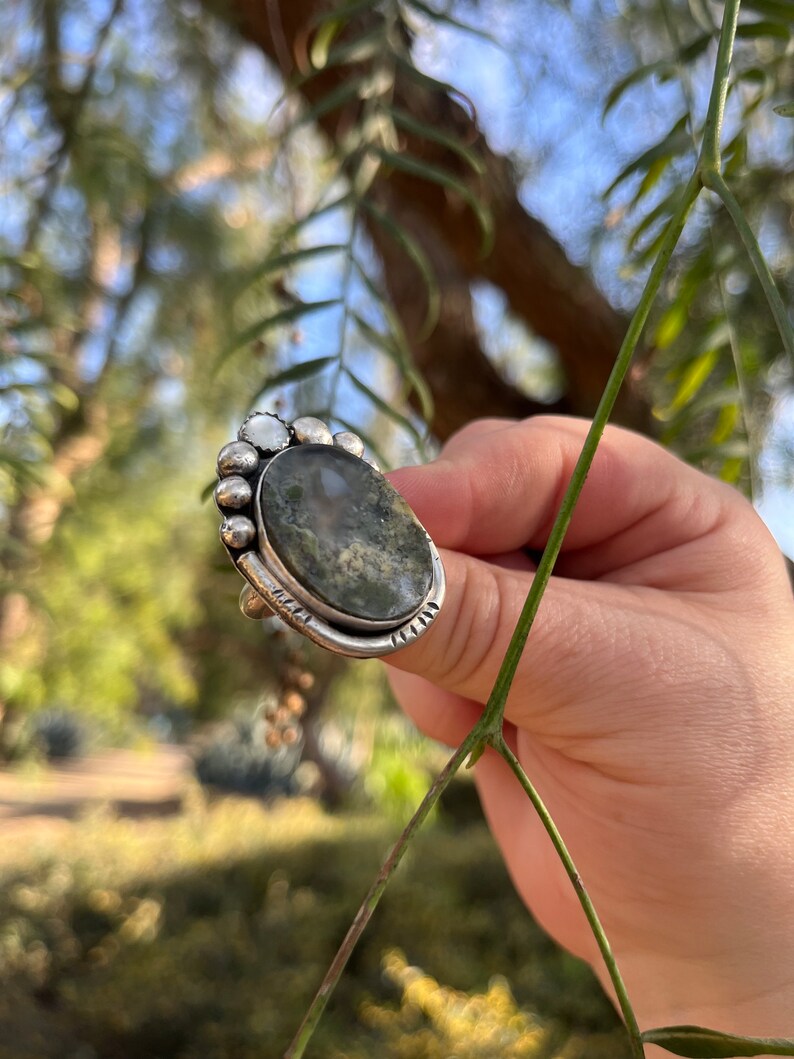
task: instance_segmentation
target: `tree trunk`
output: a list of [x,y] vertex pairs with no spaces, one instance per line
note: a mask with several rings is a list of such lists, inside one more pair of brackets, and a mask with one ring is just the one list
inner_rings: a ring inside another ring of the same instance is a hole
[[[483,350],[475,330],[469,284],[485,278],[504,292],[511,310],[535,334],[554,345],[567,381],[566,393],[554,410],[589,416],[594,412],[625,331],[625,320],[612,307],[585,270],[573,264],[544,226],[521,206],[511,162],[491,151],[472,115],[450,96],[434,91],[398,71],[394,93],[395,102],[427,126],[442,129],[477,154],[484,172],[478,176],[457,154],[441,144],[413,135],[404,135],[401,151],[453,174],[489,207],[495,228],[492,249],[484,255],[481,229],[461,195],[421,177],[381,166],[370,192],[380,208],[419,242],[436,269],[441,299],[440,320],[430,338],[420,336],[425,310],[423,283],[416,267],[375,223],[368,228],[384,265],[386,287],[405,328],[417,362],[432,390],[437,408],[433,431],[442,439],[473,418],[486,415],[525,416],[544,409],[501,378]],[[333,7],[322,0],[231,0],[230,13],[244,37],[259,46],[288,81],[303,69],[312,26]],[[301,82],[300,90],[308,104],[315,104],[361,67],[333,66]],[[614,419],[650,433],[648,404],[629,382],[619,398]],[[318,119],[319,128],[338,146],[360,104],[356,99],[348,108],[328,111]],[[370,12],[351,21],[345,33],[360,33],[381,16]]]

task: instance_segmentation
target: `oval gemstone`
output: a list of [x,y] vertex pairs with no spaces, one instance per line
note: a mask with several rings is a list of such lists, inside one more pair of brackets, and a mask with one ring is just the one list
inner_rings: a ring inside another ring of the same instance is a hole
[[399,623],[416,613],[430,590],[432,579],[432,558],[426,533],[409,506],[389,482],[360,459],[342,449],[324,445],[300,445],[275,455],[261,478],[259,513],[268,539],[277,556],[297,581],[333,608],[360,619]]

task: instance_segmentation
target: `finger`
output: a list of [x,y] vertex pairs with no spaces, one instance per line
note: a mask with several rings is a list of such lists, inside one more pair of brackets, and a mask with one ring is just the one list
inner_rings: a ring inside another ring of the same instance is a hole
[[386,670],[391,688],[402,709],[425,735],[450,747],[456,747],[461,744],[480,718],[483,706],[464,697],[437,687],[422,676],[387,665]]
[[[682,743],[702,745],[703,740],[750,722],[752,705],[747,676],[731,652],[727,637],[720,637],[698,611],[663,593],[598,582],[590,583],[552,577],[507,698],[506,718],[553,748],[621,778],[633,778],[641,768],[667,782],[669,760],[683,758]],[[491,693],[532,580],[532,573],[508,570],[475,557],[444,552],[448,578],[447,598],[435,622],[419,640],[390,657],[389,662],[467,700],[485,702]],[[658,710],[658,684],[665,687],[666,710]]]
[[[537,417],[520,423],[472,425],[453,438],[436,461],[424,467],[405,468],[390,475],[394,485],[404,494],[437,545],[482,556],[524,548],[541,549],[545,544],[589,427],[586,422],[562,417]],[[731,489],[702,475],[647,439],[618,428],[606,428],[563,545],[565,552],[586,551],[574,576],[596,577],[702,538],[725,521],[725,513],[738,499]]]

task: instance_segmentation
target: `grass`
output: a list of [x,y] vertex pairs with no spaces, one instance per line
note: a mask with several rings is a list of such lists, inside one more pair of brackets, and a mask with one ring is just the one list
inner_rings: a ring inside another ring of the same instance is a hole
[[[286,1046],[396,827],[369,813],[328,814],[309,799],[264,806],[253,800],[225,799],[209,805],[196,790],[179,816],[155,820],[126,820],[99,813],[5,854],[0,869],[0,1059],[276,1059]],[[555,947],[534,924],[514,894],[483,822],[457,819],[448,811],[411,849],[351,964],[308,1053],[321,1059],[553,1059],[619,1059],[628,1054],[616,1018],[588,970]]]

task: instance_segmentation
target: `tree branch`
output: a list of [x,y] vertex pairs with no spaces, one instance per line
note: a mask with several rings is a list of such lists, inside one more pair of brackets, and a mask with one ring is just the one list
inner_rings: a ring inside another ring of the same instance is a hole
[[[526,415],[541,409],[500,378],[478,342],[465,286],[481,277],[503,289],[511,309],[533,332],[555,346],[568,381],[566,396],[557,408],[576,414],[592,416],[625,332],[625,322],[596,287],[587,271],[573,264],[543,225],[522,207],[511,163],[491,150],[471,114],[452,98],[429,89],[398,73],[394,100],[425,124],[445,130],[478,154],[484,175],[477,177],[458,155],[445,146],[404,132],[402,148],[426,162],[453,173],[489,204],[494,220],[494,246],[487,258],[482,256],[480,230],[461,198],[426,179],[384,168],[377,176],[372,190],[398,224],[412,231],[437,266],[441,280],[442,314],[433,337],[419,342],[417,293],[422,287],[413,265],[393,248],[390,252],[373,226],[369,230],[384,259],[387,287],[433,392],[440,415],[433,429],[442,438],[477,415]],[[277,26],[270,6],[255,0],[230,0],[230,11],[244,37],[257,45],[283,71],[286,43],[295,73],[300,69],[296,56],[305,55],[307,35],[319,15],[329,12],[322,0],[296,0],[279,4]],[[615,419],[647,432],[651,426],[646,402],[628,385],[618,399]],[[349,76],[349,68],[333,66],[300,84],[307,103],[316,103]],[[325,113],[317,123],[332,142],[338,143],[351,119],[350,109]],[[361,33],[363,21],[355,21],[347,31]],[[368,12],[361,18],[371,20],[381,16]]]

